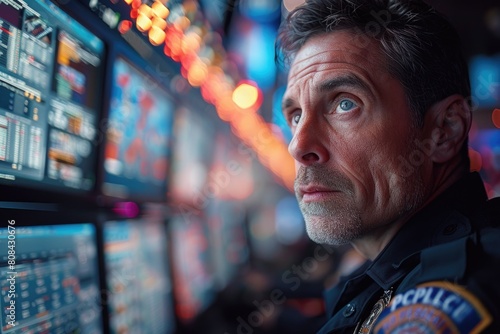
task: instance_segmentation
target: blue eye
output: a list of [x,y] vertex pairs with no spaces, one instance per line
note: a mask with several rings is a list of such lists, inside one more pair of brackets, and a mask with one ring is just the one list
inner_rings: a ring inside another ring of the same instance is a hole
[[356,103],[348,99],[342,99],[338,105],[336,109],[336,112],[341,113],[348,112],[357,107]]
[[354,104],[352,101],[346,100],[342,100],[340,104],[340,107],[344,110],[348,110],[352,108]]

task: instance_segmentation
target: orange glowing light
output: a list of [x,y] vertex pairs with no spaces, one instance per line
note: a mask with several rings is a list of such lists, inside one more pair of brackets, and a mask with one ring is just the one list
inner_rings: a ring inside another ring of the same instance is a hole
[[166,45],[168,45],[170,52],[172,56],[179,55],[181,52],[181,45],[182,41],[180,36],[172,29],[168,29],[167,33],[169,37],[166,41]]
[[159,18],[166,19],[168,16],[170,12],[168,8],[162,3],[159,1],[155,1],[152,5],[152,10],[153,14],[157,16]]
[[152,20],[152,25],[157,27],[162,30],[165,30],[167,27],[167,22],[163,19],[159,17],[154,16]]
[[118,31],[122,34],[124,34],[130,30],[132,26],[132,22],[128,20],[124,20],[119,23]]
[[149,40],[153,45],[157,46],[161,44],[165,41],[166,36],[165,31],[160,28],[156,26],[152,26],[148,33],[149,39]]
[[139,31],[144,32],[149,30],[152,26],[152,22],[150,18],[145,15],[141,13],[139,13],[139,14],[136,21],[136,26]]
[[256,134],[259,130],[259,120],[255,114],[247,113],[238,113],[233,116],[232,122],[235,127],[235,129],[240,136],[247,138],[254,144],[256,144],[257,138]]
[[166,56],[171,57],[171,51],[169,47],[167,47],[169,46],[165,44],[164,46],[164,50],[163,51]]
[[141,0],[133,0],[131,6],[134,9],[138,9],[141,5],[142,4]]
[[495,109],[492,113],[492,121],[495,126],[496,127],[500,129],[500,109]]
[[234,90],[232,96],[233,100],[240,108],[245,109],[256,106],[256,104],[259,102],[260,96],[259,88],[252,84],[248,83],[242,83]]
[[224,106],[220,106],[222,107],[217,108],[217,113],[220,119],[227,122],[231,120],[232,112],[232,110]]
[[175,61],[176,62],[180,62],[181,57],[180,54],[174,54],[174,53],[171,55],[171,59]]
[[189,53],[187,54],[186,54],[182,57],[181,62],[182,67],[188,69],[192,66],[195,61],[196,61],[200,59],[193,53]]
[[139,14],[142,14],[149,18],[151,18],[153,13],[152,8],[146,4],[141,4],[139,8],[138,9]]
[[189,32],[191,33],[186,34],[182,40],[182,49],[184,53],[191,52],[198,52],[200,48],[201,42],[201,37],[197,34],[193,32]]
[[138,13],[137,9],[131,9],[130,16],[133,19],[137,19],[138,15]]
[[222,120],[229,121],[231,121],[235,114],[235,105],[231,98],[228,96],[229,97],[221,98],[217,101],[216,100],[217,106],[217,112],[219,116]]
[[208,74],[208,72],[207,65],[201,61],[197,61],[193,63],[193,65],[189,68],[188,72],[188,76],[187,78],[189,83],[193,86],[200,86],[205,80]]

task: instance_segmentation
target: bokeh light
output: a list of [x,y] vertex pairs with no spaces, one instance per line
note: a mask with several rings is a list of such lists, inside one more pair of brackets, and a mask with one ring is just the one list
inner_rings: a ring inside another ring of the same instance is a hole
[[259,103],[261,93],[259,92],[259,88],[255,85],[248,82],[239,84],[234,91],[232,96],[233,100],[239,107],[243,109],[247,109],[251,107],[259,107],[255,105]]

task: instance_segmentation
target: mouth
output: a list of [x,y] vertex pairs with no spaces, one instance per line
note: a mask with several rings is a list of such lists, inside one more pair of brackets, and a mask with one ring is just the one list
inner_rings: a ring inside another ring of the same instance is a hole
[[328,188],[318,185],[307,185],[305,186],[298,186],[298,194],[301,199],[302,197],[302,202],[313,202],[324,201],[333,198],[331,197],[340,193],[340,191],[334,189]]

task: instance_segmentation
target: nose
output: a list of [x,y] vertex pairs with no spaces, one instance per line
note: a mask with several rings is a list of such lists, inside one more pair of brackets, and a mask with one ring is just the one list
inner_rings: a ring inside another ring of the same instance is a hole
[[303,114],[303,118],[299,122],[296,128],[293,136],[288,148],[289,152],[296,161],[300,164],[306,166],[314,164],[327,162],[329,158],[329,152],[325,144],[328,140],[328,135],[323,130],[320,123],[312,117],[308,117]]

